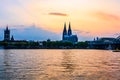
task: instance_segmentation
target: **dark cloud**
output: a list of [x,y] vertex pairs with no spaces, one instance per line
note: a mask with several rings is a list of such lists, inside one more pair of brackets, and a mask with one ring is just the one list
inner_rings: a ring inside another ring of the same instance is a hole
[[68,14],[55,12],[52,12],[47,14],[51,15],[60,16],[68,16]]

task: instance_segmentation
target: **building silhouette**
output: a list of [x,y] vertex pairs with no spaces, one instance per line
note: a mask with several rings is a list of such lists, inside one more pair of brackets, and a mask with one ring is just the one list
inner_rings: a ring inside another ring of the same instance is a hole
[[75,43],[78,42],[78,38],[77,35],[72,35],[72,33],[71,24],[69,22],[68,32],[66,28],[66,23],[64,23],[64,27],[63,32],[62,41]]
[[10,41],[10,30],[8,29],[8,25],[4,31],[4,41]]
[[4,31],[4,41],[14,41],[14,39],[13,34],[11,38],[10,35],[10,30],[8,29],[8,25]]
[[11,41],[14,41],[14,38],[12,34]]

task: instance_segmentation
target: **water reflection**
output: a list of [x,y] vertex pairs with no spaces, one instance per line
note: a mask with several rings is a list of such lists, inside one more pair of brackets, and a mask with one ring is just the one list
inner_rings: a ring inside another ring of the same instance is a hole
[[51,50],[0,50],[0,80],[119,80],[120,74],[120,54],[118,53],[114,53],[110,51],[92,50]]
[[6,77],[4,77],[5,79],[6,80],[10,80],[13,75],[13,71],[12,70],[10,60],[11,62],[11,55],[10,57],[11,54],[9,50],[5,50],[3,51],[4,57],[4,65],[3,63],[4,71],[4,75],[2,75]]
[[63,57],[61,65],[64,69],[64,72],[67,72],[72,73],[74,70],[76,66],[76,65],[73,59],[74,55],[73,57],[74,54],[70,51],[63,51],[62,53]]
[[[4,60],[3,65],[3,71],[2,76],[4,76],[0,79],[7,80],[34,80],[33,76],[34,77],[33,71],[34,72],[35,72],[34,67],[34,65],[36,65],[35,68],[37,66],[36,63],[32,63],[34,60],[30,57],[32,56],[30,56],[24,52],[22,52],[18,50],[19,51],[13,50],[4,50],[3,52],[4,56],[3,54],[4,59],[3,57]],[[28,50],[27,52],[28,53]],[[25,54],[22,54],[23,53]]]
[[5,67],[10,66],[10,51],[8,50],[4,50],[4,54],[3,52],[4,56],[4,65]]

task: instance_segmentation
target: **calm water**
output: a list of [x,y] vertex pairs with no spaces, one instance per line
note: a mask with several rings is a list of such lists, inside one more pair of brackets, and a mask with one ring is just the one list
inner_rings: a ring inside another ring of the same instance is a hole
[[0,80],[120,80],[120,53],[115,53],[111,51],[101,50],[0,50]]

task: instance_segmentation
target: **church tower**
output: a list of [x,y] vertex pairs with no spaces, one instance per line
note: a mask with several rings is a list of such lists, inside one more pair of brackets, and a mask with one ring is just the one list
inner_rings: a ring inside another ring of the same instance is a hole
[[12,34],[11,41],[14,41],[14,38]]
[[64,23],[64,27],[63,34],[63,39],[61,40],[65,40],[65,35],[67,35],[66,24],[67,23]]
[[4,30],[4,41],[10,41],[10,29],[9,31],[8,27],[7,25],[6,30]]
[[68,34],[69,36],[72,35],[71,25],[69,21],[69,23]]
[[64,23],[64,28],[62,36],[62,41],[75,43],[78,42],[78,38],[77,35],[72,35],[72,31],[70,22],[69,21],[69,25],[68,32],[66,28],[66,23]]

